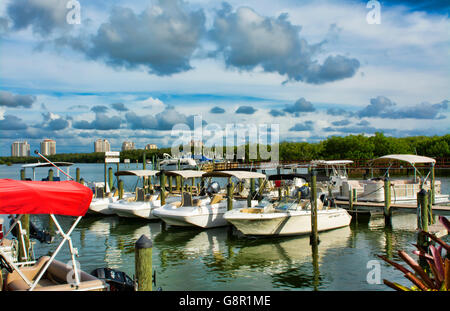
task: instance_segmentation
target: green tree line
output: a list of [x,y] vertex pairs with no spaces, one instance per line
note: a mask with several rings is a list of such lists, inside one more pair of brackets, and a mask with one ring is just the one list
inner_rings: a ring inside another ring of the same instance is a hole
[[[300,142],[288,142],[284,141],[279,144],[279,160],[283,161],[325,159],[347,159],[351,160],[370,159],[389,154],[414,154],[436,158],[443,158],[450,157],[450,134],[439,136],[419,136],[398,138],[392,137],[387,137],[382,133],[378,133],[369,137],[362,135],[349,135],[344,137],[336,136],[332,136],[322,141],[316,143]],[[104,153],[93,153],[65,153],[53,155],[48,157],[52,161],[61,161],[77,163],[104,163]],[[120,155],[121,163],[125,159],[129,159],[132,163],[137,161],[142,162],[144,151],[147,160],[158,159],[162,159],[164,153],[171,154],[171,148],[163,148],[154,150],[145,150],[141,149],[122,151]],[[0,157],[0,164],[27,163],[32,163],[37,162],[37,156],[31,157]],[[245,159],[249,159],[249,153],[250,147],[247,143],[245,146]],[[225,158],[225,148],[222,148],[222,154]],[[269,152],[270,152],[270,146],[266,146]],[[239,147],[234,147],[235,153]],[[256,161],[261,160],[259,157]]]

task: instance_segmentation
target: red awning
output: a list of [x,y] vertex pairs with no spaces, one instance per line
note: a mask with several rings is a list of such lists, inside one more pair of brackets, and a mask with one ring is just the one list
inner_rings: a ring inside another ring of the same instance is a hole
[[73,181],[21,181],[9,179],[0,179],[0,214],[49,214],[73,216],[84,216],[90,205],[93,195],[92,191],[87,187]]

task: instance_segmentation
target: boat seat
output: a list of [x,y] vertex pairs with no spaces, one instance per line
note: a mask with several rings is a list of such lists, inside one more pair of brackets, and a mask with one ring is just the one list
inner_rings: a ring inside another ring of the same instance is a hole
[[182,206],[182,202],[181,201],[178,201],[170,203],[171,205],[176,207],[177,208]]
[[[38,283],[34,290],[39,291],[68,291],[73,290],[76,288],[67,282],[67,276],[74,272],[70,266],[56,260],[54,260],[50,265],[42,278]],[[6,274],[5,290],[16,291],[22,291],[27,290],[31,287],[25,282],[16,271]],[[19,268],[30,281],[36,278],[41,270],[51,257],[48,256],[43,256],[32,266]],[[105,283],[99,279],[83,271],[80,271],[80,283],[78,289],[87,289],[93,287],[105,287]]]
[[213,205],[211,204],[216,204],[220,202],[224,199],[222,195],[220,194],[215,194],[211,200],[210,204]]
[[182,206],[194,206],[192,196],[190,193],[186,192],[183,193],[182,202]]

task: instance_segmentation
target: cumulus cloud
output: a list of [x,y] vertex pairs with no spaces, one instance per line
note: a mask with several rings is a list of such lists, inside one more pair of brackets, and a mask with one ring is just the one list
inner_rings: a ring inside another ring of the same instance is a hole
[[341,120],[332,122],[332,125],[337,126],[345,126],[350,124],[351,122],[349,120],[345,119]]
[[77,50],[84,52],[91,59],[99,59],[114,67],[123,67],[127,69],[135,69],[140,66],[144,66],[151,73],[163,76],[191,70],[190,60],[205,32],[205,16],[202,9],[194,11],[189,10],[186,3],[180,0],[157,0],[153,6],[137,14],[129,8],[119,7],[114,7],[107,22],[101,24],[96,33],[88,38],[82,37],[63,37],[58,40],[58,44],[66,44]]
[[250,115],[255,113],[258,110],[250,106],[241,106],[234,112],[237,114],[246,114]]
[[211,107],[210,113],[217,114],[221,114],[225,113],[225,110],[223,108],[216,106],[212,108]]
[[85,130],[108,130],[119,129],[122,121],[120,117],[116,116],[108,116],[103,113],[96,113],[94,121],[90,121],[83,120],[74,122],[72,125],[73,128]]
[[358,112],[358,117],[375,117],[395,119],[411,118],[416,119],[442,119],[446,117],[440,113],[448,109],[449,100],[443,100],[442,102],[435,104],[424,102],[420,104],[403,108],[397,108],[397,104],[384,96],[379,96],[370,100],[370,104]]
[[291,131],[309,131],[313,129],[313,121],[306,121],[303,123],[297,123],[292,127],[288,130]]
[[51,112],[47,112],[45,113],[41,113],[41,114],[43,118],[43,122],[40,124],[33,126],[35,127],[50,131],[57,131],[65,129],[69,127],[69,118],[65,118]]
[[308,83],[319,84],[339,80],[353,76],[361,65],[357,59],[351,59],[341,55],[328,56],[321,65],[315,58],[321,51],[321,47],[326,41],[315,44],[309,44],[306,40],[299,37],[300,26],[291,24],[286,13],[281,14],[276,18],[261,16],[249,7],[240,7],[234,13],[230,4],[224,3],[222,9],[218,11],[212,28],[209,33],[211,38],[217,45],[216,55],[221,54],[224,58],[227,66],[245,70],[252,70],[260,65],[267,72],[275,72],[287,76],[288,80],[303,81]]
[[107,107],[103,105],[96,105],[91,108],[91,112],[92,111],[96,113],[106,113],[108,111],[108,107]]
[[271,109],[269,112],[269,114],[273,116],[273,117],[284,116],[287,114],[283,111],[282,111],[275,109]]
[[0,137],[3,137],[4,134],[3,131],[14,131],[27,129],[28,126],[24,123],[22,119],[13,115],[5,114],[1,120],[0,118]]
[[113,109],[117,110],[118,111],[128,111],[128,107],[127,109],[123,103],[112,103],[111,105]]
[[0,106],[4,106],[12,108],[22,107],[27,108],[31,108],[32,104],[35,102],[36,98],[35,96],[29,95],[17,95],[10,92],[4,91],[0,91]]
[[[130,112],[126,113],[125,117],[129,128],[134,129],[143,129],[166,130],[172,130],[173,127],[178,124],[187,124],[189,128],[194,129],[195,124],[194,115],[187,116],[182,113],[178,112],[173,106],[167,105],[163,111],[155,115],[138,115],[134,112]],[[206,121],[202,120],[202,126],[206,124]]]
[[355,114],[353,112],[349,111],[346,110],[341,108],[331,107],[326,110],[326,113],[329,115],[340,116],[344,116],[353,117]]
[[67,29],[69,25],[66,20],[66,16],[69,12],[66,7],[67,1],[55,0],[14,0],[9,3],[7,10],[8,15],[12,22],[11,29],[16,31],[31,27],[33,33],[39,34],[44,37],[47,37],[57,29]]

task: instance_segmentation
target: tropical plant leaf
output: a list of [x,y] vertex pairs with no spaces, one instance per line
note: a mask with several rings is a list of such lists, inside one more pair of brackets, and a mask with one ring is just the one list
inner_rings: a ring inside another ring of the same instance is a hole
[[446,227],[447,231],[449,231],[450,233],[450,222],[447,218],[443,216],[439,216],[439,221]]
[[428,287],[433,288],[434,288],[434,284],[432,280],[428,277],[427,273],[422,269],[419,264],[404,251],[399,250],[398,253],[401,258],[419,275],[421,279]]
[[444,264],[439,252],[437,250],[433,245],[430,245],[430,250],[433,256],[434,267],[435,267],[438,274],[439,275],[437,275],[440,282],[442,282],[444,279],[445,275]]

